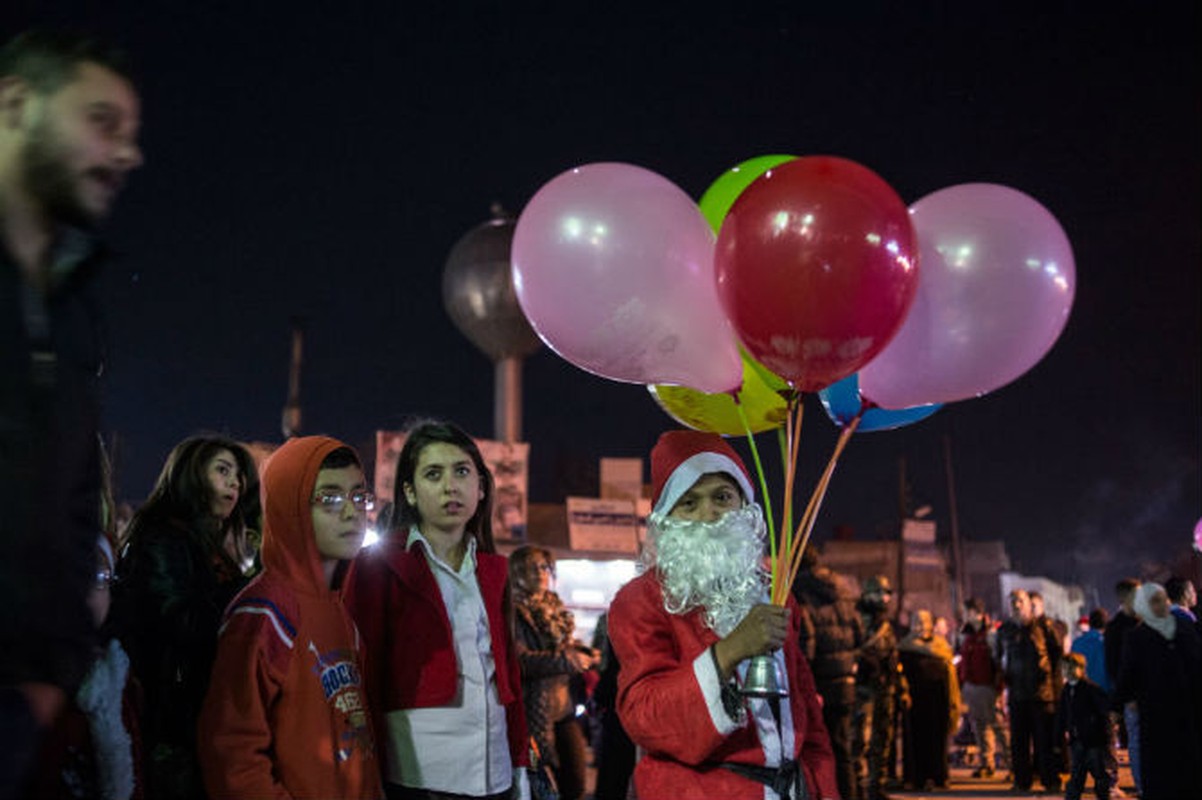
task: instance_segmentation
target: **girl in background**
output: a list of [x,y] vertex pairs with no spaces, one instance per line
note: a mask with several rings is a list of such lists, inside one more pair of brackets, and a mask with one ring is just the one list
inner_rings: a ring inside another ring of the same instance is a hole
[[367,653],[366,682],[381,749],[387,797],[426,800],[450,795],[499,799],[527,795],[528,746],[517,659],[511,636],[507,560],[495,552],[491,527],[493,480],[474,441],[450,423],[425,422],[411,429],[397,461],[394,502],[396,525],[378,544],[361,553],[348,579],[347,603],[364,639]]
[[528,724],[543,760],[550,765],[554,773],[561,800],[578,800],[584,795],[587,761],[585,736],[576,716],[569,680],[596,665],[597,655],[574,638],[575,619],[550,585],[554,567],[553,554],[541,547],[523,546],[510,555],[510,580],[514,588],[516,644],[522,677],[522,691]]
[[225,607],[250,578],[256,561],[259,521],[258,475],[250,454],[239,443],[221,436],[194,436],[178,444],[169,455],[151,495],[132,518],[118,568],[113,625],[129,653],[132,670],[144,690],[145,710],[142,727],[148,797],[205,798],[196,752],[196,725],[215,656],[217,632]]

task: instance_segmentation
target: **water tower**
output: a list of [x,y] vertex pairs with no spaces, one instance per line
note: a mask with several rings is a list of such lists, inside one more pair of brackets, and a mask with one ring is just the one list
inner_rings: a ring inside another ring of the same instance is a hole
[[530,326],[517,300],[512,277],[510,254],[516,220],[506,214],[498,204],[492,204],[492,219],[475,227],[458,240],[450,252],[443,272],[443,300],[445,309],[458,329],[494,362],[494,439],[505,442],[516,442],[522,439],[521,412],[522,407],[521,364],[523,359],[537,350],[541,342]]

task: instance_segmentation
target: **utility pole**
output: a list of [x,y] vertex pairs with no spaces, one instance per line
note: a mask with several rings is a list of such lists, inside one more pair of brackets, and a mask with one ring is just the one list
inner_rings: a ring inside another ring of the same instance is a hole
[[282,411],[281,426],[283,437],[287,439],[299,434],[302,426],[302,415],[300,401],[300,380],[303,356],[303,347],[304,323],[302,317],[291,317],[291,350],[288,399]]
[[953,561],[955,572],[954,588],[955,592],[955,608],[959,608],[965,601],[965,595],[964,564],[959,532],[958,518],[950,438],[949,434],[944,434],[943,439],[945,466],[948,490],[952,552]]
[[898,458],[899,482],[899,495],[898,566],[895,614],[899,614],[904,607],[905,578],[906,568],[905,524],[908,513],[906,466],[906,460],[904,455]]

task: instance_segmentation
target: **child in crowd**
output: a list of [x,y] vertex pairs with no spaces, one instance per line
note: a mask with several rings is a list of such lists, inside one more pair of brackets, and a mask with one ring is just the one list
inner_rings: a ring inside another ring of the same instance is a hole
[[[145,796],[139,771],[139,739],[136,715],[138,689],[130,677],[128,657],[116,638],[109,638],[97,650],[95,659],[73,701],[58,718],[53,729],[42,741],[38,759],[29,782],[24,789],[24,796],[44,800],[88,797],[106,800],[137,800]],[[98,629],[102,630],[110,609],[115,557],[110,537],[102,533],[98,538],[96,576],[87,596],[87,603]]]
[[426,422],[411,429],[400,454],[395,479],[396,527],[357,559],[348,584],[348,604],[364,635],[370,660],[367,669],[368,692],[383,743],[385,788],[388,798],[433,798],[447,795],[483,798],[527,797],[528,740],[516,653],[511,637],[507,559],[495,553],[491,528],[493,480],[474,441],[460,429],[448,423]]
[[342,579],[362,544],[374,498],[368,490],[360,460],[352,449],[333,439],[317,436],[291,439],[270,457],[263,475],[265,523],[262,552],[263,572],[239,594],[225,614],[210,686],[200,718],[199,754],[207,791],[212,798],[306,797],[321,798],[378,798],[382,796],[371,725],[361,681],[362,647],[357,631],[338,594]]
[[1065,655],[1061,666],[1066,685],[1060,696],[1057,712],[1057,730],[1060,737],[1067,735],[1071,754],[1071,775],[1066,788],[1065,800],[1078,800],[1083,792],[1086,771],[1094,777],[1097,800],[1109,800],[1111,780],[1106,768],[1106,751],[1110,735],[1107,695],[1102,689],[1086,678],[1086,658],[1078,652]]
[[222,611],[245,584],[254,561],[259,515],[258,474],[248,450],[225,436],[202,435],[188,438],[172,449],[150,496],[134,515],[117,569],[119,578],[114,593],[113,626],[129,655],[133,672],[146,696],[141,728],[146,752],[147,796],[194,799],[206,797],[196,757],[196,723],[209,681]]

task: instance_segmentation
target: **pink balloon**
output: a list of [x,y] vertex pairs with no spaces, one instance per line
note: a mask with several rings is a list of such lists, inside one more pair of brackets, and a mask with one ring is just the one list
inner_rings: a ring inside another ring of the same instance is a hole
[[1015,189],[993,184],[964,184],[941,189],[915,202],[910,209],[920,248],[920,274],[916,299],[898,334],[859,374],[861,394],[884,408],[899,409],[932,403],[944,403],[983,395],[1014,380],[1030,369],[1051,349],[1067,322],[1075,291],[1075,265],[1068,238],[1054,216],[1037,201]]
[[519,303],[538,335],[558,354],[584,370],[614,380],[646,384],[681,384],[709,393],[733,390],[741,384],[742,368],[734,333],[719,304],[713,273],[714,234],[693,200],[670,181],[642,167],[619,163],[595,163],[569,170],[547,183],[533,196],[518,220],[511,253],[515,287]]

